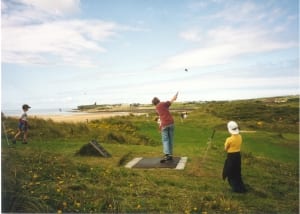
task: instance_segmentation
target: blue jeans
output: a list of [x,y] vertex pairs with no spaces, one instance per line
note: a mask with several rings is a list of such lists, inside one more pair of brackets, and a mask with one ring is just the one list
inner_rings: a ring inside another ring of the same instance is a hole
[[168,126],[163,128],[161,132],[162,137],[163,151],[164,154],[172,155],[173,154],[173,150],[174,134],[174,124],[172,124]]
[[20,122],[19,123],[18,127],[20,131],[25,132],[23,131],[27,131],[28,127],[27,123],[22,121]]

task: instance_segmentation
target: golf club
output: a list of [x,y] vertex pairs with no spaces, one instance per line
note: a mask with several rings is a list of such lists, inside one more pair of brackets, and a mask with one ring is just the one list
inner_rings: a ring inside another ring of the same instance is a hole
[[201,161],[202,164],[206,158],[208,150],[210,149],[208,148],[211,148],[213,140],[213,138],[215,134],[216,130],[214,128],[210,138],[208,139],[207,143],[207,147],[204,153],[203,157]]
[[4,132],[7,144],[10,145],[9,142],[7,135],[6,129],[4,121],[2,121],[3,130]]

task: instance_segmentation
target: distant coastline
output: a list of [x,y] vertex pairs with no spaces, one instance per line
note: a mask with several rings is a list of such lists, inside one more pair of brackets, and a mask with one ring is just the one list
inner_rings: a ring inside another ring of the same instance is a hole
[[[79,111],[75,109],[68,108],[62,109],[55,108],[43,109],[37,109],[31,108],[28,113],[30,115],[68,115],[72,114],[80,112]],[[5,116],[19,116],[22,114],[22,110],[20,109],[1,109],[1,112],[3,112]]]
[[[117,115],[138,114],[142,114],[155,113],[155,108],[150,104],[141,104],[137,103],[127,104],[104,104],[96,105],[96,103],[92,105],[81,105],[76,108],[57,108],[39,109],[31,108],[27,115],[32,116],[44,117],[61,116],[71,116],[93,114],[105,116],[110,115]],[[217,102],[215,101],[186,101],[184,102],[177,102],[173,105],[171,110],[174,112],[188,111],[192,111],[196,109],[198,104],[202,104],[208,102]],[[255,100],[259,102],[268,103],[284,103],[291,100],[299,100],[299,95],[288,95],[286,96],[264,97],[260,98],[250,99],[244,99],[247,100]],[[1,109],[1,112],[4,113],[4,116],[19,117],[22,113],[22,109]],[[225,100],[222,102],[229,102],[236,101],[238,100]]]
[[[32,118],[38,118],[47,120],[49,119],[55,122],[87,122],[92,120],[96,120],[113,117],[118,116],[126,116],[130,115],[130,112],[109,112],[103,111],[101,112],[85,111],[74,109],[41,109],[33,109],[28,112],[29,120]],[[2,110],[2,113],[3,111],[5,117],[11,117],[18,118],[22,114],[22,110]],[[139,113],[134,113],[134,115],[139,115]]]

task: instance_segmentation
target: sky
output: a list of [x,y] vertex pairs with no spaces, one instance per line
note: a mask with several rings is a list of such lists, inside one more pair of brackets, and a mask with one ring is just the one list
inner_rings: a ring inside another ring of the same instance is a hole
[[158,97],[162,100],[170,100],[178,90],[178,102],[246,99],[275,96],[299,94],[299,0],[277,0],[121,0],[1,0],[1,109],[19,109],[25,102],[35,109],[46,108],[75,108],[80,105],[97,104],[139,103],[150,104],[153,97]]

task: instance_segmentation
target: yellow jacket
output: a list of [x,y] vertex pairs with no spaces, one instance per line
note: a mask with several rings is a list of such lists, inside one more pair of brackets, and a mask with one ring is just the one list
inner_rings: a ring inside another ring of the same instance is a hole
[[240,152],[242,141],[242,136],[239,134],[235,134],[237,135],[232,135],[226,139],[224,147],[225,151],[228,153]]

